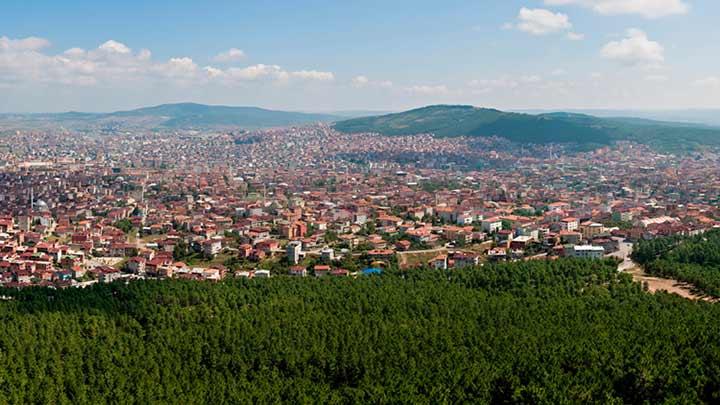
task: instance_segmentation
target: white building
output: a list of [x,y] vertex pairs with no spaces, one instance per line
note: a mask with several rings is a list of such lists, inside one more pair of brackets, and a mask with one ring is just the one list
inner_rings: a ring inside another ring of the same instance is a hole
[[335,259],[334,249],[328,247],[321,250],[321,259],[324,261],[331,261]]
[[561,227],[563,230],[572,231],[570,232],[575,231],[578,229],[579,225],[579,220],[573,217],[569,217],[567,218],[562,219],[561,223]]
[[287,252],[286,250],[288,260],[291,264],[295,265],[299,263],[302,251],[302,243],[299,241],[291,241],[287,246]]
[[600,246],[582,245],[573,246],[572,256],[578,258],[587,258],[598,259],[603,257],[605,253],[604,248]]
[[481,226],[483,231],[489,233],[493,233],[502,229],[502,221],[500,218],[494,217],[496,218],[491,218],[485,219],[482,221]]
[[268,270],[256,270],[254,273],[254,277],[257,278],[269,278],[270,276],[270,271]]

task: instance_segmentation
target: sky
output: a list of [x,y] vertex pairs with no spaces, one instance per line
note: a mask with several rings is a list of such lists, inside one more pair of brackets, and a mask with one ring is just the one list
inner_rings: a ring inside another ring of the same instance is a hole
[[248,105],[296,111],[332,111],[355,110],[395,111],[431,104],[466,104],[504,109],[673,109],[720,108],[720,2],[715,0],[278,0],[271,1],[231,0],[3,0],[0,15],[0,112],[113,111],[165,103],[188,102],[229,105]]

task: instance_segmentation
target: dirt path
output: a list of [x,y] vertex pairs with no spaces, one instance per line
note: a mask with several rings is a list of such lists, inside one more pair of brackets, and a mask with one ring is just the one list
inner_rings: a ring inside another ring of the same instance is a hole
[[634,267],[624,271],[633,276],[634,281],[642,283],[644,286],[647,282],[648,292],[654,293],[657,291],[666,291],[670,293],[676,294],[684,298],[692,300],[701,300],[709,302],[718,302],[718,299],[716,298],[694,292],[692,284],[682,282],[675,280],[656,277],[646,274],[641,267]]
[[428,260],[432,259],[439,254],[447,253],[449,249],[445,248],[438,248],[436,249],[415,251],[397,252],[398,262],[399,268],[404,269],[408,268]]
[[609,255],[622,260],[618,267],[618,271],[627,273],[632,275],[634,281],[638,282],[644,285],[647,284],[649,293],[654,293],[657,291],[666,291],[670,293],[676,294],[684,298],[692,300],[701,300],[711,302],[720,302],[720,300],[694,291],[693,285],[676,280],[657,277],[646,274],[641,266],[636,263],[630,258],[633,248],[632,244],[619,238],[615,238],[618,242],[619,250]]

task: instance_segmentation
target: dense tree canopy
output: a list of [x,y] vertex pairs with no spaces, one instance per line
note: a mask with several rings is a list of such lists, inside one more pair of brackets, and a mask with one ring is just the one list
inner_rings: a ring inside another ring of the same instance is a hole
[[295,403],[382,403],[511,402],[534,403],[595,402],[607,403],[710,402],[720,401],[720,309],[712,304],[691,302],[668,294],[649,295],[626,275],[616,273],[614,261],[557,261],[491,265],[458,271],[385,272],[382,276],[351,278],[276,278],[209,283],[179,280],[120,283],[68,290],[30,289],[1,291],[8,300],[0,302],[0,403],[228,403],[260,403],[284,401]]

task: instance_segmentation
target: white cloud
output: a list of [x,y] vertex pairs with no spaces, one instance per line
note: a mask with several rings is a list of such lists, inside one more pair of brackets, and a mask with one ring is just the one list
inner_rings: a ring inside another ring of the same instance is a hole
[[241,68],[230,68],[224,71],[224,76],[233,79],[245,81],[252,81],[267,78],[281,80],[285,80],[288,78],[288,74],[278,65],[272,65],[259,64]]
[[225,74],[224,73],[221,69],[215,68],[211,66],[208,66],[203,68],[203,70],[207,75],[210,79],[215,78],[221,77]]
[[159,66],[159,71],[163,74],[168,77],[174,78],[191,79],[195,77],[198,71],[198,67],[191,58],[185,57],[180,58],[172,58],[166,63]]
[[414,85],[416,86],[407,87],[405,90],[409,93],[415,95],[445,95],[449,93],[449,89],[444,85],[437,85],[433,86],[429,85]]
[[203,68],[210,78],[222,78],[231,81],[243,81],[247,82],[252,81],[268,80],[280,82],[285,82],[291,79],[307,81],[332,81],[336,78],[333,73],[313,70],[287,71],[277,65],[272,65],[259,64],[241,68],[231,68],[224,70],[213,67],[209,67]]
[[50,46],[51,45],[49,41],[43,38],[35,37],[29,37],[21,39],[11,39],[3,35],[0,39],[0,51],[36,51]]
[[353,78],[352,81],[353,86],[360,88],[368,85],[370,81],[369,80],[366,76],[364,76],[360,75]]
[[213,58],[214,61],[222,63],[236,61],[243,59],[246,55],[244,51],[236,48],[231,48],[224,52],[220,53]]
[[584,34],[577,33],[573,32],[568,32],[567,34],[567,38],[570,40],[575,41],[579,41],[584,39],[585,38]]
[[518,22],[515,27],[519,30],[535,35],[542,35],[569,30],[572,26],[567,15],[560,13],[554,13],[551,11],[543,9],[531,9],[523,7],[519,12],[518,17]]
[[543,82],[542,76],[534,75],[524,75],[516,78],[505,76],[493,79],[476,79],[469,82],[468,86],[472,88],[474,93],[483,93],[495,90],[509,90],[518,88],[522,86],[537,85]]
[[709,76],[704,78],[696,80],[694,83],[695,86],[702,87],[720,87],[720,77],[714,76]]
[[103,44],[97,49],[111,53],[126,54],[131,53],[131,49],[124,44],[117,42],[113,40],[109,40]]
[[638,29],[629,29],[626,34],[626,38],[618,41],[614,41],[610,42],[603,47],[600,54],[607,59],[617,61],[623,64],[630,65],[641,65],[650,66],[659,64],[664,61],[664,49],[662,45],[657,42],[649,40],[645,32]]
[[313,70],[300,70],[302,71],[291,72],[289,76],[305,80],[326,81],[333,81],[335,77],[332,72],[325,72]]
[[555,6],[570,5],[577,5],[589,8],[600,14],[607,15],[635,14],[640,15],[646,18],[658,18],[671,15],[684,14],[689,11],[689,4],[684,0],[544,0],[545,5]]
[[87,54],[85,50],[80,48],[70,48],[63,53],[64,56],[75,58],[79,58],[83,57]]
[[351,85],[356,88],[375,87],[385,88],[389,88],[393,86],[393,83],[390,81],[384,80],[386,81],[374,81],[363,75],[355,76],[351,81]]
[[304,81],[334,81],[334,73],[315,70],[287,71],[276,65],[259,64],[241,68],[235,67],[224,70],[213,66],[199,67],[190,57],[176,57],[163,61],[152,60],[152,53],[146,48],[136,52],[123,43],[110,39],[91,51],[79,48],[71,48],[58,55],[45,54],[41,50],[49,45],[49,41],[39,38],[12,39],[0,36],[0,77],[5,85],[19,86],[31,84],[57,84],[82,86],[101,85],[110,87],[121,86],[142,81],[153,81],[184,86],[194,84],[203,84],[214,81],[220,81],[225,84],[265,80],[280,82],[286,82],[291,80]]

